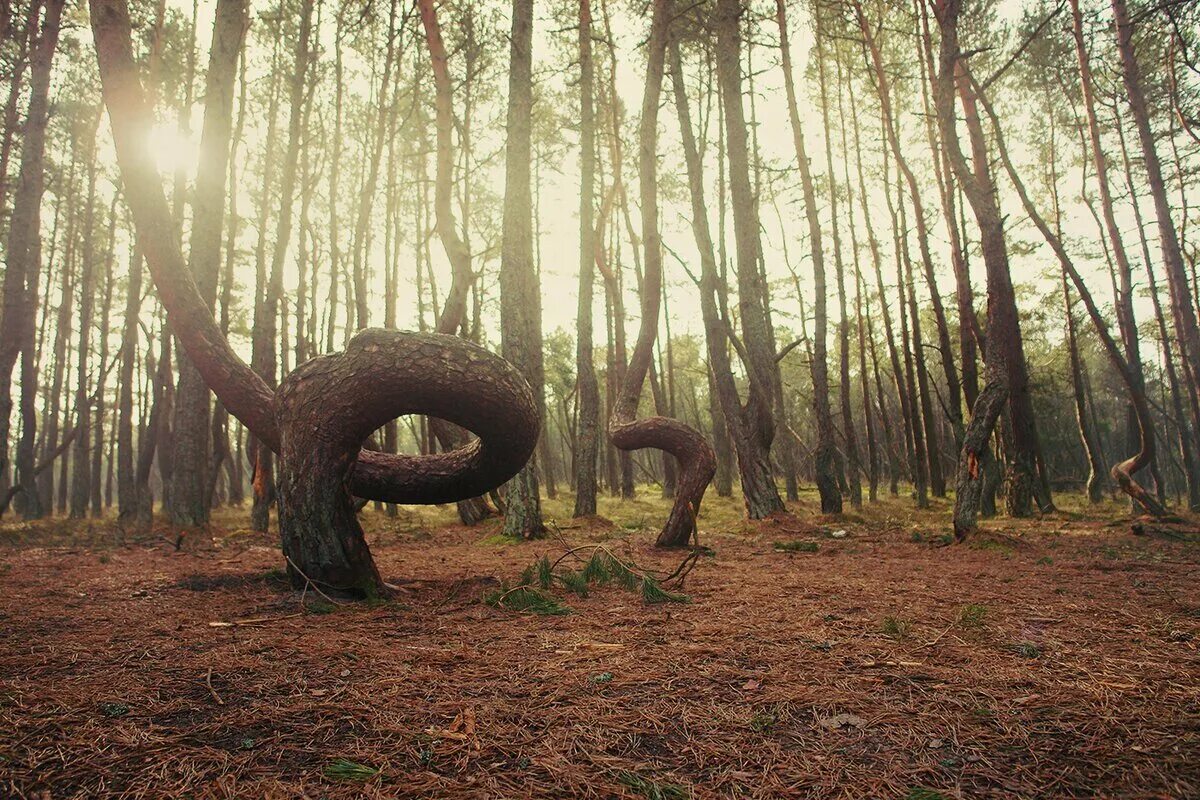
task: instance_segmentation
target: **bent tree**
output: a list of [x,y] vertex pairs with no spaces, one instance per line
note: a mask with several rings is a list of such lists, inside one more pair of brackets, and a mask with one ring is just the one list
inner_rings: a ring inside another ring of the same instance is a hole
[[609,425],[609,439],[616,448],[627,451],[652,447],[674,455],[679,465],[675,499],[671,513],[657,541],[662,546],[685,546],[695,529],[695,521],[704,494],[716,471],[716,458],[712,447],[698,431],[678,420],[661,416],[637,420],[637,410],[645,379],[651,363],[661,307],[662,289],[662,247],[658,223],[657,144],[657,126],[671,7],[670,0],[655,0],[652,18],[646,80],[639,131],[639,178],[644,256],[643,291],[641,297],[641,320],[638,338],[623,377]]
[[[314,358],[288,374],[275,392],[236,354],[222,334],[186,266],[153,157],[143,143],[152,123],[132,54],[130,17],[126,0],[90,0],[91,20],[105,104],[108,110],[119,167],[138,242],[174,331],[192,362],[226,408],[280,458],[279,520],[283,550],[294,587],[314,584],[359,598],[385,590],[356,517],[353,496],[393,503],[445,503],[480,495],[507,481],[527,462],[537,443],[540,423],[532,392],[520,373],[502,358],[458,337],[377,329],[362,329],[342,352]],[[362,450],[361,445],[373,431],[395,418],[407,414],[431,414],[475,432],[479,439],[449,452],[417,456]]]

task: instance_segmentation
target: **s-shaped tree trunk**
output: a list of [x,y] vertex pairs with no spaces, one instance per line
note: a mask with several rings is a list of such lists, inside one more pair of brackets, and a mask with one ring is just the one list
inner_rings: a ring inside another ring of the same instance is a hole
[[[91,0],[91,19],[103,89],[124,187],[140,245],[175,332],[192,362],[229,411],[280,457],[279,516],[282,544],[293,586],[313,584],[362,598],[384,591],[354,511],[353,496],[393,503],[443,503],[480,495],[507,481],[525,464],[536,446],[540,424],[532,392],[517,370],[496,355],[457,337],[373,329],[359,331],[344,351],[310,360],[285,377],[276,393],[238,357],[220,331],[185,264],[153,157],[141,144],[152,119],[133,61],[129,15],[126,0]],[[454,451],[428,456],[411,456],[361,450],[362,442],[385,422],[405,414],[432,414],[475,431],[480,439]]]
[[658,222],[657,125],[672,0],[655,0],[652,18],[646,81],[639,132],[639,177],[644,258],[643,292],[641,298],[642,315],[638,337],[619,390],[609,427],[610,442],[618,449],[629,451],[650,447],[666,451],[675,457],[679,464],[677,491],[672,511],[658,538],[658,544],[664,546],[685,546],[694,532],[702,498],[716,470],[716,457],[710,445],[699,432],[677,419],[656,416],[637,420],[638,405],[645,378],[651,363],[661,307],[662,271],[662,248]]

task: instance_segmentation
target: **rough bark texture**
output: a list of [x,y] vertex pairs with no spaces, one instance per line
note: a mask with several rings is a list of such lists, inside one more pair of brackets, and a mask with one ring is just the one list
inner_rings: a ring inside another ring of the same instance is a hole
[[642,317],[638,337],[623,379],[609,426],[609,438],[615,447],[627,452],[648,447],[667,451],[677,459],[679,466],[677,492],[671,513],[658,538],[658,544],[664,546],[685,546],[693,536],[702,498],[716,470],[715,456],[711,447],[701,434],[679,420],[656,416],[637,420],[638,403],[653,354],[661,307],[662,251],[658,220],[657,145],[657,124],[669,23],[672,12],[670,0],[655,0],[652,20],[646,81],[639,130],[639,178],[644,256],[644,270],[641,303]]
[[[701,264],[700,297],[711,385],[718,404],[713,418],[724,423],[723,433],[732,441],[737,457],[739,476],[743,487],[769,485],[772,479],[768,464],[758,457],[748,425],[733,373],[728,348],[730,321],[722,316],[719,298],[720,277],[718,271],[704,192],[700,157],[691,120],[690,110],[682,73],[682,64],[677,43],[673,39],[670,44],[672,82],[686,165],[692,213],[692,226]],[[747,512],[750,513],[750,501],[747,497]]]
[[[545,414],[540,292],[533,255],[533,201],[531,188],[532,66],[533,0],[514,0],[510,44],[510,74],[507,116],[506,179],[500,272],[501,312],[501,349],[503,356],[519,369],[530,384],[542,418]],[[521,538],[541,538],[546,530],[541,513],[536,461],[530,461],[509,484],[505,504],[504,535]]]
[[[842,254],[838,190],[833,157],[833,135],[830,120],[824,49],[823,44],[822,16],[819,9],[816,14],[817,69],[825,147],[826,169],[830,204],[832,251],[839,307],[838,341],[839,385],[839,399],[842,427],[843,452],[845,460],[845,475],[851,506],[861,509],[862,501],[861,472],[858,444],[851,403],[849,336],[849,316],[847,312],[845,275],[846,269]],[[852,252],[850,257],[856,260],[857,254]]]
[[1174,222],[1152,130],[1132,40],[1133,26],[1125,0],[1112,0],[1118,49],[1121,57],[1122,76],[1143,156],[1143,162],[1155,208],[1161,249],[1171,298],[1172,316],[1193,403],[1200,403],[1200,333],[1177,230]]
[[[276,399],[282,436],[279,481],[280,531],[294,582],[302,585],[305,577],[326,586],[368,594],[379,589],[379,580],[356,517],[353,495],[394,503],[448,502],[485,493],[526,464],[537,441],[538,417],[533,397],[521,374],[501,358],[459,337],[365,328],[352,339],[344,352],[315,358],[298,367],[282,383]],[[426,457],[373,453],[380,462],[365,462],[359,450],[363,441],[386,422],[406,414],[432,414],[474,431],[480,438],[461,450]]]
[[133,421],[135,410],[133,401],[134,377],[138,345],[138,319],[141,307],[141,293],[143,270],[141,249],[135,246],[130,257],[119,378],[117,437],[117,477],[119,510],[118,520],[127,523],[136,519],[138,506],[135,473],[136,450],[133,437]]
[[[280,524],[294,584],[301,588],[311,582],[364,595],[383,589],[351,509],[351,495],[392,503],[443,503],[480,495],[508,480],[529,458],[538,441],[538,411],[528,384],[509,363],[457,337],[366,329],[351,341],[345,353],[313,359],[287,378],[277,394],[232,351],[196,288],[171,231],[173,223],[152,158],[138,142],[151,123],[132,56],[128,10],[123,0],[92,0],[91,17],[102,81],[121,172],[139,243],[185,350],[222,402],[266,445],[281,452]],[[369,433],[396,416],[432,413],[474,431],[481,438],[460,449],[431,456],[409,456],[360,450]]]
[[[955,433],[956,440],[960,440],[962,427],[961,398],[961,385],[951,343],[948,324],[935,276],[924,206],[917,178],[909,165],[900,139],[898,123],[892,107],[890,85],[878,45],[860,5],[856,3],[858,22],[869,50],[876,77],[876,88],[880,101],[886,136],[891,150],[906,184],[913,209],[921,262],[928,287],[938,333],[938,347],[948,394],[946,400],[945,409]],[[936,430],[927,418],[925,428],[928,450],[931,489],[935,496],[944,496],[945,488],[938,451]],[[914,334],[919,328],[919,319],[912,319]],[[923,364],[925,356],[918,350],[917,357]],[[919,373],[924,376],[924,366],[918,366]],[[923,398],[928,398],[928,392],[922,391]]]
[[1069,360],[1076,420],[1089,470],[1086,482],[1086,494],[1090,502],[1094,504],[1102,501],[1104,488],[1103,481],[1104,468],[1097,438],[1088,416],[1082,364],[1079,352],[1074,311],[1067,283],[1067,273],[1063,271],[1062,280]]
[[[453,120],[453,89],[448,67],[448,54],[445,47],[433,0],[421,0],[418,4],[432,67],[435,91],[436,155],[434,201],[434,225],[451,267],[451,285],[437,320],[437,331],[447,335],[456,335],[466,318],[467,298],[474,280],[470,249],[460,235],[452,206],[454,161],[454,150],[452,142]],[[464,432],[434,416],[429,423],[443,449],[451,450],[464,446],[468,438]],[[461,522],[470,525],[476,524],[493,513],[485,498],[462,498],[457,507]]]

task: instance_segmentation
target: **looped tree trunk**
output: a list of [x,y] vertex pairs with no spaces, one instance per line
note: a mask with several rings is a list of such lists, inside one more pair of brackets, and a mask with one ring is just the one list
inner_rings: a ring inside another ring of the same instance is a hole
[[[303,563],[305,575],[294,575],[300,582],[306,577],[340,588],[369,592],[380,583],[355,514],[352,494],[393,503],[446,502],[484,493],[519,470],[528,460],[539,425],[531,391],[514,367],[499,357],[456,336],[365,328],[350,341],[345,352],[318,357],[300,366],[285,378],[276,395],[276,412],[281,428],[279,506],[283,549],[291,570]],[[362,441],[386,422],[406,414],[430,414],[474,430],[481,439],[454,451],[430,456],[407,456],[361,450]]]
[[641,420],[636,419],[639,400],[652,357],[661,307],[662,267],[661,240],[658,228],[656,157],[658,112],[670,15],[670,0],[655,0],[651,28],[650,48],[639,135],[639,165],[643,246],[645,250],[641,305],[642,315],[638,338],[623,379],[609,426],[609,438],[614,447],[627,451],[652,447],[669,453],[677,459],[679,467],[675,500],[671,513],[656,542],[661,546],[685,546],[691,538],[702,498],[716,471],[716,454],[703,435],[681,421],[657,416]]
[[[91,0],[91,18],[104,95],[111,122],[118,161],[138,240],[175,332],[194,365],[225,406],[265,445],[280,455],[280,529],[294,587],[309,583],[361,597],[382,593],[383,587],[355,515],[352,496],[391,503],[442,504],[484,494],[511,479],[529,459],[538,441],[540,420],[531,389],[516,369],[500,357],[455,336],[366,328],[352,339],[345,352],[314,358],[286,376],[276,394],[231,348],[200,295],[184,261],[152,155],[143,143],[152,123],[132,55],[130,21],[125,0]],[[403,414],[431,414],[475,432],[480,438],[450,452],[420,456],[399,455],[361,449],[371,432]]]

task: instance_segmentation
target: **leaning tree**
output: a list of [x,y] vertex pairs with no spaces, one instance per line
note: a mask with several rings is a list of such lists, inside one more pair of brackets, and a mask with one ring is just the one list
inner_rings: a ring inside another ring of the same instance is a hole
[[641,322],[638,337],[618,393],[609,426],[609,439],[614,446],[625,451],[647,448],[663,449],[678,460],[679,472],[673,509],[658,539],[659,546],[685,546],[695,530],[695,520],[704,494],[716,470],[716,457],[710,444],[699,432],[681,421],[661,416],[637,419],[639,400],[651,362],[661,308],[662,284],[662,245],[658,222],[657,127],[669,24],[671,17],[670,0],[655,0],[651,26],[646,80],[639,131],[639,171],[644,267],[641,302]]
[[[278,505],[282,545],[292,583],[299,588],[311,583],[353,596],[370,596],[384,589],[357,519],[353,498],[412,504],[446,503],[484,494],[508,480],[527,462],[537,444],[540,422],[532,391],[519,372],[504,359],[458,337],[380,329],[362,329],[342,352],[317,357],[295,368],[274,391],[236,354],[217,326],[185,263],[152,154],[143,144],[152,122],[132,54],[131,31],[127,0],[90,0],[91,20],[104,96],[111,123],[118,162],[138,242],[174,329],[189,358],[226,408],[280,458]],[[414,456],[361,449],[370,434],[394,418],[409,413],[436,416],[473,431],[480,438],[446,453]]]

